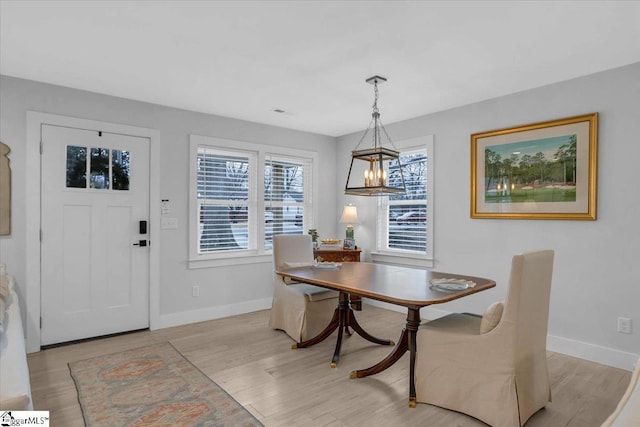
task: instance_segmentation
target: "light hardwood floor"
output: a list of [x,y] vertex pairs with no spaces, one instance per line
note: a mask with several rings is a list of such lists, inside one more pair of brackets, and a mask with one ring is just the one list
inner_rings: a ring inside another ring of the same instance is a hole
[[[466,426],[481,426],[485,424],[468,416],[421,403],[414,409],[408,408],[408,354],[389,369],[377,375],[361,379],[348,379],[352,370],[367,367],[381,360],[392,348],[374,345],[355,335],[344,340],[340,362],[334,370],[329,365],[335,340],[331,337],[324,342],[308,349],[291,350],[292,341],[284,332],[270,330],[267,326],[269,311],[261,311],[227,318],[155,331],[144,331],[50,349],[28,355],[34,405],[37,410],[50,410],[51,426],[84,426],[75,387],[67,366],[68,362],[121,351],[159,342],[169,341],[194,364],[244,406],[266,426]],[[630,380],[630,372],[550,352],[548,358],[554,401],[533,416],[525,426],[530,427],[572,426],[577,427],[599,426],[614,409]],[[355,314],[369,332],[379,337],[397,340],[406,318],[403,314],[365,305],[364,311]]]

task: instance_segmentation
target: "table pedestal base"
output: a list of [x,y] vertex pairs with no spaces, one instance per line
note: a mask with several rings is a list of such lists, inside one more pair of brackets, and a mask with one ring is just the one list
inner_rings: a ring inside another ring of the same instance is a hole
[[321,342],[327,338],[338,328],[338,336],[336,342],[335,350],[330,364],[332,368],[336,367],[340,357],[341,346],[344,332],[350,335],[349,326],[360,336],[373,343],[383,345],[395,345],[394,341],[376,338],[365,331],[357,321],[349,302],[349,294],[344,292],[340,292],[339,297],[339,303],[328,326],[316,336],[308,340],[293,344],[291,349],[304,348],[309,347]]
[[350,378],[354,379],[376,374],[385,370],[391,366],[401,358],[407,350],[410,352],[410,386],[409,407],[414,408],[416,404],[415,379],[414,380],[415,366],[416,342],[416,334],[421,322],[419,308],[409,308],[408,311],[406,326],[402,331],[400,339],[393,350],[388,356],[378,363],[368,368],[351,372]]

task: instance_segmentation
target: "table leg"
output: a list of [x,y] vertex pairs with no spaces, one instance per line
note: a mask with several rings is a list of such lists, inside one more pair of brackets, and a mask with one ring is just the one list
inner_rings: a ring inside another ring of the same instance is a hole
[[[350,323],[350,316],[347,315],[345,318],[344,331],[346,333],[350,336],[352,335],[352,331],[348,328],[351,326]],[[349,303],[349,307],[353,308],[351,305],[351,303]],[[349,312],[352,310],[348,310]]]
[[[347,316],[349,300],[347,295],[340,292],[339,305],[339,317],[338,336],[337,336],[335,348],[330,365],[333,369],[336,367],[340,357],[341,346],[343,337],[343,331],[346,330],[348,325],[346,320]],[[342,296],[345,295],[345,298]]]
[[362,378],[367,376],[376,374],[385,370],[391,366],[401,358],[408,349],[408,333],[406,329],[403,329],[400,339],[390,354],[386,356],[383,360],[368,368],[351,372],[350,378]]
[[361,311],[362,309],[362,300],[360,296],[354,295],[350,295],[351,305],[352,309],[356,311]]
[[414,377],[415,369],[416,337],[417,331],[420,324],[420,317],[419,308],[409,308],[408,311],[406,326],[402,331],[400,339],[391,353],[380,362],[368,368],[351,372],[350,378],[361,378],[384,371],[395,363],[403,356],[406,351],[410,351],[410,374],[409,407],[415,407],[416,402],[415,381]]
[[351,326],[355,332],[359,334],[360,336],[373,343],[383,345],[395,345],[394,341],[377,338],[371,335],[363,329],[359,323],[358,323],[352,310],[350,310],[346,313],[347,315],[347,320],[348,326]]
[[416,340],[417,332],[421,322],[419,308],[413,309],[409,308],[408,312],[406,329],[409,331],[409,335],[408,340],[410,356],[410,384],[409,407],[415,408],[416,404],[415,377]]
[[329,324],[325,329],[316,336],[308,340],[293,344],[291,349],[305,348],[319,343],[329,337],[338,328],[338,333],[334,353],[330,364],[332,368],[336,367],[340,357],[341,347],[344,332],[350,335],[349,327],[353,328],[354,331],[367,340],[374,343],[384,345],[394,345],[393,341],[380,339],[373,336],[366,332],[358,323],[350,306],[350,298],[348,293],[340,292],[339,297],[339,303]]

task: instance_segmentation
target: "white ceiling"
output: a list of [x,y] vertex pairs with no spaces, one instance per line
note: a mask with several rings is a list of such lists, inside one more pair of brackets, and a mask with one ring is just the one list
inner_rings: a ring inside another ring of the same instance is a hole
[[[374,1],[12,1],[1,0],[0,5],[0,73],[13,76],[174,107],[335,136],[362,130],[369,124],[374,89],[364,81],[375,73],[389,78],[380,88],[379,107],[385,124],[536,87],[640,61],[640,1],[540,2],[474,1],[424,2]],[[274,108],[287,111],[278,115]]]

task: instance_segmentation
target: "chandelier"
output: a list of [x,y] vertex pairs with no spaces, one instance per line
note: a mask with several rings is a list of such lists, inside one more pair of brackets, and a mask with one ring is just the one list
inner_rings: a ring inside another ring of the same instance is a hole
[[[386,78],[377,75],[366,79],[366,82],[374,85],[374,98],[372,119],[352,153],[352,158],[344,194],[350,195],[369,196],[384,196],[396,194],[405,194],[406,188],[399,156],[401,154],[396,149],[381,121],[377,104],[378,98],[378,83],[387,82]],[[372,138],[373,146],[369,148],[357,149],[371,131],[373,131]],[[382,131],[393,149],[382,146]]]

